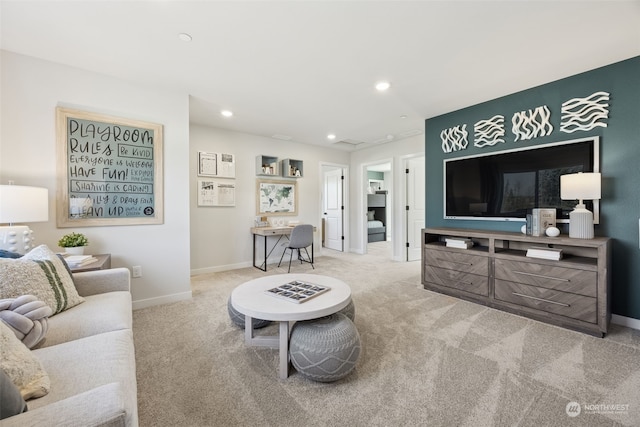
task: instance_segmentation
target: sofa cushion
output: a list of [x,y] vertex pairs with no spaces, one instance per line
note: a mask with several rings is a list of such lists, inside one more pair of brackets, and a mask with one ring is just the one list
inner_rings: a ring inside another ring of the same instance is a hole
[[26,400],[46,395],[50,389],[50,379],[43,367],[39,359],[18,339],[14,333],[5,323],[0,321],[0,368],[8,375],[11,380],[18,388],[24,400]]
[[85,302],[73,308],[48,319],[49,330],[45,339],[39,347],[42,348],[105,332],[132,328],[132,308],[131,296],[129,292],[120,291],[118,292],[110,292],[85,297]]
[[123,394],[127,420],[126,425],[137,425],[137,399],[135,359],[132,331],[128,329],[118,331],[108,332],[32,351],[40,360],[55,386],[47,396],[29,402],[29,412],[50,404],[110,383],[119,382]]
[[83,302],[75,287],[71,276],[61,260],[44,244],[35,248],[21,258],[16,259],[0,258],[0,299],[14,298],[27,294],[32,294],[52,308],[54,315]]
[[0,368],[0,419],[5,419],[24,412],[27,410],[27,405],[22,397],[18,388],[4,371]]

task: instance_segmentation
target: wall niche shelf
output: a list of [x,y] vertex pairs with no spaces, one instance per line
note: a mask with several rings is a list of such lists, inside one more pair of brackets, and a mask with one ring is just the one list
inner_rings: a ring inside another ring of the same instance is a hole
[[278,170],[279,163],[278,158],[273,156],[263,155],[258,155],[256,158],[256,175],[261,176],[279,176],[279,168]]
[[304,176],[303,171],[303,160],[285,159],[281,160],[281,169],[283,177],[300,178]]
[[[449,228],[427,228],[422,230],[422,283],[424,288],[537,320],[601,337],[606,335],[611,316],[610,303],[611,271],[611,242],[609,238],[575,239],[563,236],[555,237],[535,237],[517,233]],[[563,250],[563,257],[558,261],[526,257],[527,249],[533,247],[551,247]],[[445,241],[447,237],[473,240],[473,246],[467,250],[447,246]]]

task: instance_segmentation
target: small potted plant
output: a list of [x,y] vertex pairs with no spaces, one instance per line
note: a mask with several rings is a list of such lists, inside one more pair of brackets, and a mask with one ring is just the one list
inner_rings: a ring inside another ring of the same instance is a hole
[[65,235],[58,241],[58,246],[65,248],[65,252],[75,255],[80,255],[84,254],[84,249],[89,243],[89,242],[86,236],[80,233],[73,232]]

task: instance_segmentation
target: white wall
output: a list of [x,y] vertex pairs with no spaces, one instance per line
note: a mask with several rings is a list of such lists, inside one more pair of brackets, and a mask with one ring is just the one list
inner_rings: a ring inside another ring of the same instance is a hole
[[[102,75],[3,51],[1,55],[0,182],[14,180],[16,184],[46,187],[49,191],[49,222],[28,224],[34,230],[37,243],[43,243],[57,251],[57,240],[65,233],[75,231],[85,233],[90,240],[89,253],[112,253],[112,267],[142,266],[143,278],[132,279],[132,293],[135,308],[191,297],[189,270],[190,255],[189,238],[189,158],[188,95],[171,93],[159,88],[144,87]],[[58,229],[56,225],[56,144],[55,109],[59,106],[164,124],[164,224],[160,225],[70,228]]]
[[[190,130],[190,170],[189,187],[191,219],[191,268],[193,274],[226,270],[251,266],[253,241],[250,231],[256,217],[256,156],[261,155],[275,156],[281,159],[290,158],[303,161],[304,177],[297,179],[299,215],[294,217],[282,216],[285,221],[294,220],[315,225],[317,229],[314,245],[317,256],[321,251],[320,218],[322,210],[320,189],[321,185],[320,162],[328,163],[349,164],[349,153],[340,150],[279,140],[193,124]],[[234,154],[236,158],[236,177],[234,181],[236,188],[236,207],[197,207],[197,151],[225,153]],[[279,260],[283,249],[277,248],[270,257],[270,263]],[[259,237],[259,250],[262,245],[262,237]],[[273,245],[273,238],[270,238],[269,245]],[[263,252],[259,252],[259,256],[263,256]]]
[[[391,208],[392,228],[391,233],[393,244],[393,259],[402,260],[405,249],[403,239],[405,233],[402,228],[405,202],[404,186],[405,174],[403,163],[405,158],[424,154],[424,135],[418,135],[406,139],[384,144],[370,148],[357,151],[351,153],[350,168],[351,172],[350,195],[350,201],[351,207],[349,220],[351,224],[350,232],[351,252],[360,253],[366,253],[365,215],[366,211],[366,193],[367,183],[365,166],[388,160],[392,160],[392,171],[391,182],[392,188],[388,188],[390,196],[388,204]],[[387,177],[385,173],[385,186],[387,183]]]

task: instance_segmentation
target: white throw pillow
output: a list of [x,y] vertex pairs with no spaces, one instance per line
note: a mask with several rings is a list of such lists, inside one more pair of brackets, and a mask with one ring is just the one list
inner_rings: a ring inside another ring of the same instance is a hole
[[75,288],[72,277],[62,261],[45,245],[40,245],[22,257],[17,259],[0,258],[0,299],[13,298],[29,294],[34,295],[52,309],[54,315],[74,306],[84,301]]
[[31,351],[18,339],[10,328],[0,321],[0,367],[18,388],[24,400],[45,396],[50,391],[50,379],[48,375],[44,370],[41,363]]

